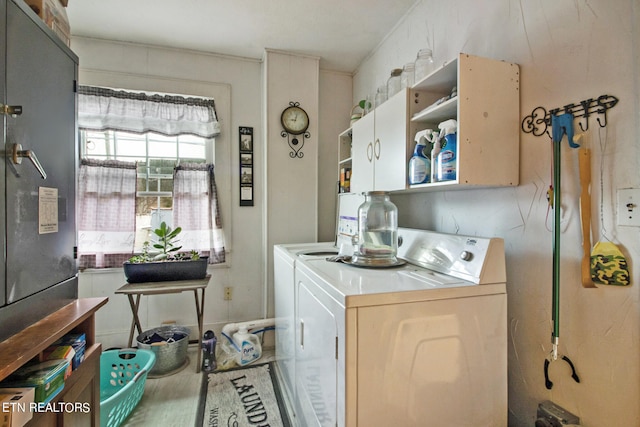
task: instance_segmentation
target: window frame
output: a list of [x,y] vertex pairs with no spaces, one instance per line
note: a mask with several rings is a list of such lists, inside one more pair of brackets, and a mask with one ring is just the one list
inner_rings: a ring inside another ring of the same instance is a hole
[[[231,84],[199,81],[127,73],[92,70],[84,70],[80,75],[79,84],[115,88],[124,90],[174,94],[181,96],[189,96],[215,98],[216,110],[221,129],[220,134],[215,137],[214,142],[207,147],[207,159],[216,159],[216,182],[220,204],[225,242],[226,262],[209,267],[229,267],[233,243],[232,234],[232,213],[234,197],[232,191],[232,171],[234,167],[232,160],[232,143],[230,122],[231,112]],[[79,136],[78,145],[82,144]],[[78,157],[81,154],[79,146]]]

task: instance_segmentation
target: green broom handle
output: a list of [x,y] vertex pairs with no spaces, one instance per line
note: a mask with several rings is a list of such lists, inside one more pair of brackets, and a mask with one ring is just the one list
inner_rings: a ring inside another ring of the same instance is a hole
[[554,230],[553,253],[553,274],[552,297],[552,313],[553,327],[552,342],[555,346],[559,337],[560,321],[560,235],[561,229],[560,225],[561,215],[561,141],[553,142],[554,148],[554,157],[553,161],[554,167]]

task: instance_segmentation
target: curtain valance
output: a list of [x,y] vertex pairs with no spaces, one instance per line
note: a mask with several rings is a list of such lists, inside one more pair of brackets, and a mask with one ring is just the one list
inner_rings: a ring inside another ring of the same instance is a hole
[[217,119],[214,100],[207,98],[185,97],[175,95],[151,94],[89,86],[78,86],[78,125],[80,129],[95,130],[114,130],[138,133],[153,132],[168,136],[175,136],[183,134],[189,134],[211,139],[220,133],[220,125]]

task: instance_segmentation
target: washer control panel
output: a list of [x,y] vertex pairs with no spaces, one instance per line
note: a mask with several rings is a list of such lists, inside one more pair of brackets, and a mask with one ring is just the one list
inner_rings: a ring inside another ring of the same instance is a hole
[[398,249],[398,256],[412,264],[478,284],[489,283],[502,283],[506,281],[504,242],[499,238],[487,238],[471,236],[455,235],[415,229],[399,228],[398,234],[403,243]]

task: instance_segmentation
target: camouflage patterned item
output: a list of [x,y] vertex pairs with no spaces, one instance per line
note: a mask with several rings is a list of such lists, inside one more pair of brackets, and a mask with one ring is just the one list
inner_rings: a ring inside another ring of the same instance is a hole
[[630,276],[626,259],[616,245],[610,242],[598,242],[593,248],[591,256],[591,275],[592,281],[596,284],[624,286],[630,285]]

